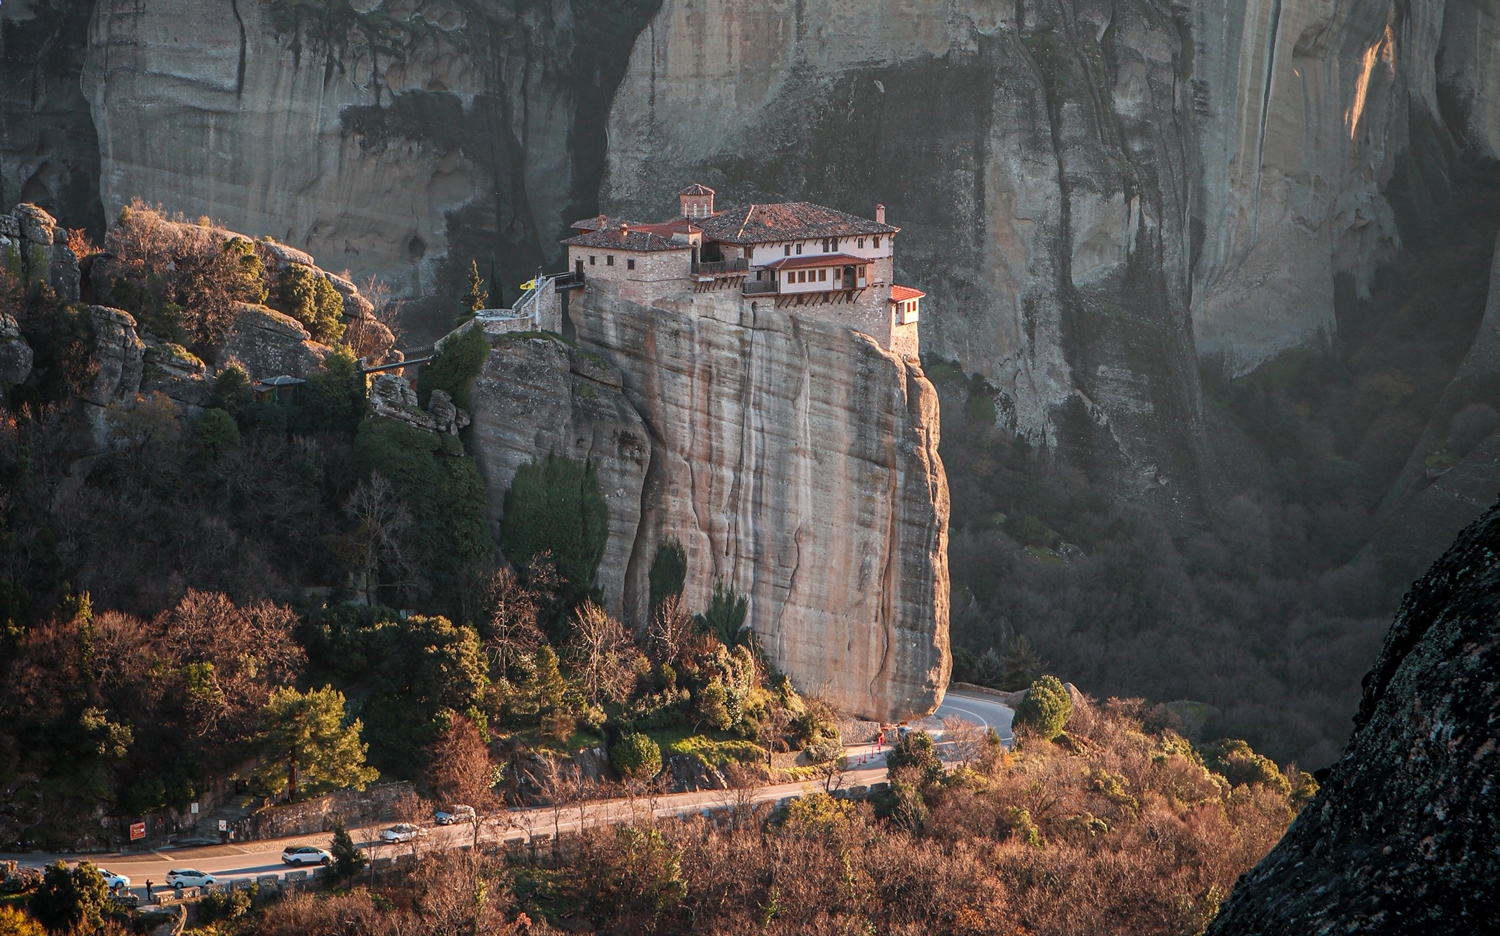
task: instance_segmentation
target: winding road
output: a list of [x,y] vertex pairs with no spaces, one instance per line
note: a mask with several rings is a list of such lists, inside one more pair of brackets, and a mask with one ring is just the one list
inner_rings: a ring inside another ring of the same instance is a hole
[[[599,800],[576,806],[555,811],[550,806],[509,810],[486,817],[480,833],[480,842],[527,842],[537,836],[575,831],[582,825],[616,824],[652,814],[663,817],[787,800],[820,788],[820,783],[803,781],[759,788],[752,791],[715,790],[663,795],[651,798]],[[80,855],[26,853],[0,856],[0,861],[16,860],[23,866],[41,867],[57,861],[90,860],[103,869],[131,878],[131,891],[144,902],[146,881],[153,882],[158,892],[170,893],[164,882],[169,869],[192,868],[212,874],[222,883],[268,875],[280,875],[290,869],[279,860],[283,849],[295,845],[329,846],[328,833],[207,846],[165,847],[153,851]],[[950,691],[935,714],[912,724],[938,734],[941,730],[941,719],[954,716],[995,731],[1009,744],[1013,711],[993,698],[974,692]],[[886,777],[885,756],[868,743],[845,747],[850,769],[842,776],[841,788],[849,789],[883,781]],[[387,845],[379,841],[379,833],[389,822],[349,830],[357,843],[374,858],[390,858],[413,851],[413,845]],[[461,846],[473,841],[473,826],[429,827],[427,838],[415,847],[422,850]]]

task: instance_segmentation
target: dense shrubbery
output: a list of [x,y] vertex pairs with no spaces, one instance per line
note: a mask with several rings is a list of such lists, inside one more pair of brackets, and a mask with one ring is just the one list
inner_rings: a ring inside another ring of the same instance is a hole
[[636,780],[651,780],[661,771],[662,764],[661,751],[657,743],[645,734],[631,732],[623,735],[610,750],[611,766],[624,777]]
[[343,336],[344,329],[342,296],[326,279],[311,268],[300,264],[290,263],[282,267],[276,281],[275,308],[300,322],[309,332],[313,340],[331,344]]
[[492,564],[494,549],[489,529],[487,489],[473,459],[464,454],[462,445],[455,436],[420,431],[392,419],[375,419],[361,425],[354,444],[354,462],[362,476],[377,473],[390,482],[391,509],[399,505],[409,511],[410,527],[403,538],[410,545],[407,553],[385,566],[389,585],[380,592],[385,601],[438,607],[454,617],[474,617],[478,588]]
[[1013,725],[1017,730],[1049,741],[1061,734],[1071,715],[1073,708],[1071,699],[1063,683],[1054,676],[1044,675],[1031,684],[1025,697],[1015,709]]
[[[990,757],[945,777],[908,783],[917,765],[897,770],[896,792],[877,803],[846,802],[821,793],[804,796],[779,813],[739,806],[717,823],[698,817],[591,829],[536,865],[455,853],[430,857],[408,876],[387,877],[380,886],[316,899],[299,896],[269,906],[237,932],[250,936],[425,933],[536,931],[545,923],[571,930],[676,933],[985,933],[1183,935],[1200,933],[1238,877],[1272,846],[1292,817],[1292,803],[1276,784],[1256,780],[1236,785],[1209,770],[1190,745],[1171,731],[1147,731],[1140,703],[1114,702],[1075,713],[1070,748],[1037,742],[1023,753]],[[920,733],[911,733],[911,747],[922,748]]]
[[117,224],[111,227],[105,243],[106,252],[93,260],[101,267],[92,278],[108,284],[108,295],[98,299],[133,314],[143,332],[190,347],[201,356],[210,355],[226,334],[241,302],[262,303],[267,297],[265,266],[252,244],[240,237],[224,241],[223,232],[204,223],[194,224],[168,220],[160,210],[137,200],[122,210]]
[[540,461],[520,466],[505,496],[499,543],[511,562],[522,567],[541,554],[548,554],[560,575],[576,595],[586,595],[593,586],[598,566],[602,558],[608,535],[608,510],[592,466],[553,453]]
[[418,387],[419,401],[424,407],[428,405],[432,391],[440,389],[448,393],[458,406],[468,408],[470,404],[470,390],[473,380],[478,376],[491,349],[490,340],[481,328],[473,327],[447,337],[438,345],[432,361],[423,367]]

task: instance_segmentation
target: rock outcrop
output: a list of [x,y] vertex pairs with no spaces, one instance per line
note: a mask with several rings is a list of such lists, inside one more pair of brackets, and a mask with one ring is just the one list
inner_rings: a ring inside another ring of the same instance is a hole
[[[649,597],[647,575],[658,544],[669,535],[682,541],[689,559],[685,598],[690,607],[706,607],[715,582],[724,581],[749,599],[749,619],[769,656],[805,691],[821,695],[847,710],[885,721],[930,712],[940,701],[949,676],[947,544],[948,493],[940,457],[937,395],[917,364],[886,352],[873,340],[832,323],[808,320],[711,292],[645,309],[597,284],[569,310],[582,347],[599,352],[621,370],[625,394],[643,419],[650,441],[639,521],[623,571],[626,618],[643,622]],[[516,440],[530,458],[547,448],[524,437]],[[476,390],[476,423],[489,420]],[[593,455],[605,488],[604,452]],[[548,370],[562,375],[560,349]],[[540,374],[535,381],[558,385],[561,378]],[[476,451],[491,444],[476,430]],[[483,399],[506,393],[499,385]]]
[[596,355],[572,349],[552,338],[502,337],[473,384],[470,397],[473,411],[472,452],[489,487],[492,518],[497,524],[503,511],[503,500],[518,467],[553,453],[593,464],[609,513],[609,535],[597,578],[609,610],[617,616],[625,613],[626,576],[637,541],[642,507],[642,492],[652,454],[651,434],[622,391],[622,374]]
[[304,378],[320,370],[329,350],[326,346],[312,340],[309,332],[295,319],[266,306],[243,304],[219,352],[220,364],[237,361],[243,364],[253,378],[260,379],[283,375]]
[[191,407],[201,407],[213,389],[206,375],[206,366],[202,360],[180,346],[164,342],[146,346],[143,355],[143,371],[140,389],[145,394],[160,392],[178,402]]
[[94,344],[92,357],[95,372],[84,394],[84,400],[98,408],[133,400],[140,387],[144,371],[144,354],[146,346],[137,333],[135,320],[128,312],[101,306],[89,306],[88,310],[90,327]]
[[1496,734],[1500,710],[1500,509],[1492,508],[1460,533],[1458,540],[1405,597],[1379,658],[1366,678],[1354,734],[1313,801],[1306,806],[1272,852],[1239,882],[1208,932],[1212,936],[1356,933],[1475,933],[1500,931],[1500,828],[1494,821],[1496,789],[1500,787],[1500,754]]
[[49,213],[33,204],[23,203],[15,206],[8,215],[0,215],[0,266],[26,283],[45,282],[63,301],[74,302],[79,300],[81,280],[79,259],[67,245],[68,234]]
[[0,313],[0,385],[12,385],[24,382],[30,375],[34,360],[33,350],[25,340],[15,319],[7,314]]
[[415,390],[406,378],[395,374],[386,373],[378,375],[371,386],[369,397],[369,415],[394,419],[414,428],[429,432],[455,435],[470,424],[470,416],[467,411],[456,406],[448,393],[442,390],[432,391],[427,412],[422,410]]

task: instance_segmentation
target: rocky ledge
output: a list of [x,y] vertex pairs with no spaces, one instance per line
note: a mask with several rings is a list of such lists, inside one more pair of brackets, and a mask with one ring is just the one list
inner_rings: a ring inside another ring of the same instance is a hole
[[1500,784],[1500,677],[1500,504],[1465,528],[1451,548],[1407,593],[1381,653],[1366,679],[1354,734],[1314,800],[1300,814],[1276,848],[1239,883],[1208,933],[1212,936],[1260,934],[1391,933],[1471,933],[1500,931],[1500,830],[1494,818]]

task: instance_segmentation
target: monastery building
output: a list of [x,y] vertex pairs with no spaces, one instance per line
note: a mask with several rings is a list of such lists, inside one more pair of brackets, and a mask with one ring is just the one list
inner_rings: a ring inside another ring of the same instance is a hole
[[915,358],[919,350],[917,322],[922,291],[893,283],[894,240],[900,229],[885,222],[885,206],[877,204],[873,220],[805,202],[748,205],[719,211],[714,206],[714,189],[694,184],[680,192],[679,217],[650,225],[602,215],[573,224],[576,236],[565,240],[573,286],[598,278],[612,282],[624,297],[645,305],[684,292],[734,291],[745,302],[770,303],[799,315],[837,322],[873,337],[890,351]]

